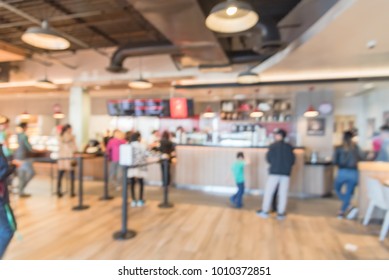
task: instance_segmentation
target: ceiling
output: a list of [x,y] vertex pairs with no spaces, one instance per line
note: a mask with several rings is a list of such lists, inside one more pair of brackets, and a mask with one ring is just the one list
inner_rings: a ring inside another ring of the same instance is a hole
[[[244,2],[250,3],[254,9],[259,15],[261,20],[266,19],[271,19],[278,23],[282,19],[302,0],[270,0],[272,1],[266,0],[244,0]],[[224,0],[198,0],[199,3],[205,15],[208,15],[212,8],[219,3],[224,2]]]
[[148,43],[167,42],[167,39],[156,29],[150,24],[125,0],[17,0],[11,0],[7,1],[0,1],[0,39],[20,48],[35,52],[41,52],[43,51],[28,45],[22,42],[20,38],[23,33],[28,27],[38,25],[9,9],[15,9],[19,12],[24,13],[40,21],[47,19],[52,27],[82,42],[81,44],[72,42],[70,50],[76,50],[88,48],[103,48],[122,45],[129,42],[138,44],[141,43]]
[[[387,14],[389,7],[389,0],[342,0],[337,3],[321,20],[311,27],[312,36],[305,38],[300,38],[300,42],[288,51],[282,59],[275,57],[266,62],[271,66],[263,70],[261,75],[266,79],[270,77],[277,79],[302,79],[354,77],[389,76],[389,38],[386,26],[389,26],[389,18]],[[369,44],[376,46],[369,48]]]
[[[154,0],[63,0],[59,1],[39,0],[22,1],[18,0],[0,1],[0,41],[6,41],[14,47],[19,47],[28,51],[40,51],[19,41],[21,34],[27,27],[35,25],[24,18],[2,7],[1,3],[6,3],[41,20],[47,18],[52,19],[52,25],[59,30],[83,41],[92,49],[102,48],[110,55],[117,46],[126,44],[130,41],[137,45],[152,43],[191,44],[192,32],[185,32],[187,11],[197,4],[200,15],[196,14],[197,22],[191,19],[192,29],[202,23],[201,32],[207,31],[209,40],[214,36],[224,52],[230,51],[226,38],[230,37],[250,36],[252,31],[242,34],[224,36],[205,30],[204,19],[214,5],[223,1],[211,0],[184,0],[178,10],[171,10],[172,5],[182,0],[170,0],[165,3]],[[339,0],[333,7],[329,7],[320,19],[313,21],[309,28],[298,37],[281,52],[270,58],[259,66],[267,65],[261,71],[261,79],[265,81],[318,78],[352,76],[362,73],[389,73],[389,40],[385,27],[389,25],[389,19],[385,13],[389,8],[389,0]],[[106,95],[112,92],[121,95],[130,95],[127,85],[128,80],[139,77],[139,59],[135,57],[127,59],[125,65],[130,71],[124,74],[106,73],[105,68],[108,64],[108,58],[77,44],[72,44],[72,50],[77,51],[75,55],[70,52],[64,53],[58,52],[53,55],[66,63],[77,66],[76,69],[69,69],[58,63],[49,68],[48,73],[52,81],[68,80],[67,85],[61,86],[59,92],[65,93],[72,83],[85,85],[92,89],[93,94]],[[178,69],[169,55],[148,56],[143,59],[143,76],[156,83],[156,87],[146,92],[131,91],[131,94],[157,95],[170,96],[171,81],[186,79],[191,83],[211,84],[216,81],[235,83],[236,76],[245,65],[236,65],[230,73],[205,73],[196,68]],[[262,22],[273,21],[287,28],[282,19],[294,14],[301,4],[316,2],[327,2],[331,0],[253,0],[249,1],[259,12]],[[255,92],[256,87],[229,89],[212,89],[212,95],[205,89],[179,92],[198,98],[216,98],[220,95],[232,95],[238,92],[250,93]],[[19,81],[26,80],[33,81],[42,77],[44,70],[42,66],[32,61],[26,61],[19,64]],[[299,86],[262,86],[260,90],[261,94],[278,94],[306,89],[307,85]],[[52,91],[41,91],[27,85],[10,89],[0,88],[0,94],[4,96],[10,93],[52,93]],[[323,85],[337,92],[356,91],[362,86],[358,83],[346,84]],[[196,52],[210,52],[210,46],[201,41],[202,35],[199,30],[196,38],[199,48],[188,51],[192,56]],[[371,49],[366,47],[367,42],[373,39],[377,41],[376,47]],[[94,84],[101,84],[101,90],[94,90]],[[288,29],[299,22],[294,18]],[[305,17],[301,17],[299,23],[303,23]],[[250,44],[247,50],[253,51]],[[350,35],[351,30],[358,30]],[[280,60],[279,54],[283,55]]]

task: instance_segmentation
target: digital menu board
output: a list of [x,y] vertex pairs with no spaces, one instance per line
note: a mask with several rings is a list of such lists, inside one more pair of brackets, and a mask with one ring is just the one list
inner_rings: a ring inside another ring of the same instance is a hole
[[173,98],[169,100],[157,99],[133,99],[113,100],[109,100],[107,106],[108,114],[112,116],[151,116],[164,117],[181,118],[185,118],[193,115],[194,111],[193,106],[193,100],[188,100],[184,98]]

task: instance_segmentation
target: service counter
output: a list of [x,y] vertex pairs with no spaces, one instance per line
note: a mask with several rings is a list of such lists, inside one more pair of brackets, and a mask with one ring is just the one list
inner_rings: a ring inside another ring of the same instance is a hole
[[[246,188],[250,191],[262,193],[265,186],[268,175],[268,164],[266,160],[267,147],[247,147],[243,148],[235,147],[213,146],[179,145],[176,150],[177,154],[177,161],[175,182],[178,187],[188,187],[202,189],[208,189],[212,188],[212,191],[226,192],[226,188],[231,188],[231,191],[236,188],[232,174],[231,167],[236,158],[236,154],[241,151],[245,154],[245,159],[249,161],[249,165],[245,168]],[[290,189],[290,194],[299,196],[304,194],[304,187],[303,183],[304,177],[305,153],[303,148],[297,148],[294,150],[296,157],[296,162],[292,171]]]
[[308,162],[305,163],[304,172],[304,194],[315,197],[326,197],[331,196],[334,184],[334,168],[332,162],[324,161],[322,162],[314,162],[316,163]]
[[[236,186],[231,171],[231,167],[236,158],[236,154],[241,151],[245,153],[245,158],[250,162],[245,171],[246,187],[249,192],[256,194],[262,194],[264,189],[268,175],[269,166],[266,160],[267,147],[236,147],[214,146],[190,145],[179,145],[176,147],[177,159],[177,163],[172,165],[171,169],[172,175],[172,183],[178,187],[226,193],[235,191]],[[331,193],[333,186],[332,175],[333,169],[331,163],[319,163],[313,164],[305,162],[305,148],[298,147],[293,150],[296,156],[296,162],[292,170],[290,189],[290,195],[300,197],[321,197]],[[97,180],[103,180],[104,172],[104,157],[99,157],[84,159],[84,175],[85,179]],[[40,161],[33,163],[38,174],[50,176],[53,180],[57,174],[57,167],[54,160],[45,162]],[[161,185],[161,169],[159,164],[152,164],[148,166],[147,178],[145,178],[148,185]]]
[[[358,200],[359,214],[359,218],[363,218],[365,214],[368,207],[369,201],[367,186],[368,178],[372,178],[377,179],[382,182],[389,181],[389,163],[385,162],[361,162],[358,164],[359,174],[359,185]],[[383,219],[383,215],[384,215],[382,211],[376,210],[373,214],[372,219]]]

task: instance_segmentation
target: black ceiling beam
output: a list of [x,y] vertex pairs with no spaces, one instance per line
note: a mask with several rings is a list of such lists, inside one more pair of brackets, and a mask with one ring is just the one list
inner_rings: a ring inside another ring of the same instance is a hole
[[[119,42],[98,28],[94,26],[88,25],[88,22],[81,18],[75,18],[71,20],[73,20],[77,22],[78,23],[86,24],[88,29],[95,33],[96,34],[102,37],[111,43],[115,45],[119,45]],[[61,4],[57,1],[53,0],[44,0],[44,2],[50,5],[56,9],[68,15],[75,13]]]
[[378,82],[389,81],[389,76],[382,76],[378,77],[359,77],[349,78],[327,79],[300,80],[286,81],[280,81],[262,82],[250,84],[229,83],[209,84],[182,85],[174,85],[175,89],[194,89],[217,88],[232,88],[247,87],[270,86],[293,85],[316,84],[340,83],[361,82],[374,82],[374,81]]

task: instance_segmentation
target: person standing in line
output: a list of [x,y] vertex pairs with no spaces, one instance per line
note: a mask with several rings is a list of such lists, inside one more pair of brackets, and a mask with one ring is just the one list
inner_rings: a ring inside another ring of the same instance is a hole
[[[346,131],[343,136],[343,142],[341,146],[336,147],[334,157],[334,163],[338,168],[338,173],[334,185],[336,193],[342,203],[338,216],[339,219],[343,219],[346,214],[348,219],[354,219],[358,213],[358,209],[350,205],[354,191],[358,183],[358,179],[359,175],[357,167],[358,163],[362,158],[360,150],[357,144],[352,141],[353,135],[352,131]],[[346,190],[344,194],[342,191],[344,185],[346,186]]]
[[230,201],[233,207],[238,208],[242,208],[243,206],[243,197],[245,189],[245,166],[249,163],[245,160],[243,152],[238,152],[236,158],[237,158],[235,162],[234,162],[232,166],[232,170],[236,184],[238,189],[236,193],[232,196],[230,197]]
[[35,171],[33,167],[32,161],[29,157],[29,153],[33,151],[32,147],[28,140],[26,133],[28,127],[27,123],[21,123],[18,128],[17,139],[18,147],[14,154],[14,159],[20,162],[20,164],[17,170],[19,182],[19,197],[28,197],[31,195],[25,193],[25,189],[28,184],[35,175]]
[[63,196],[61,189],[62,187],[62,180],[65,172],[70,172],[71,184],[71,194],[70,192],[71,197],[75,197],[75,169],[76,163],[75,159],[72,159],[77,149],[75,138],[72,133],[72,129],[71,125],[67,124],[62,127],[59,139],[58,166],[58,171],[57,194],[58,198]]
[[380,128],[381,134],[381,143],[379,151],[377,157],[376,156],[376,161],[380,161],[389,162],[389,127],[388,125],[384,125]]
[[2,149],[5,157],[9,160],[11,160],[12,154],[12,152],[10,148],[9,147],[9,134],[7,130],[8,130],[9,123],[9,119],[7,118],[6,117],[0,126],[0,145],[1,143],[3,147]]
[[110,162],[109,181],[111,185],[116,186],[116,189],[120,189],[121,181],[121,169],[119,164],[120,152],[120,145],[127,143],[124,139],[123,133],[119,130],[115,130],[113,134],[113,138],[111,138],[108,142],[106,149],[106,155],[107,155]]
[[[170,168],[172,161],[172,159],[175,155],[175,144],[171,141],[170,137],[170,133],[168,131],[164,131],[161,138],[160,143],[158,150],[162,155],[162,156],[166,155],[168,158],[168,162],[167,167],[162,161],[161,164],[161,172],[163,180],[163,186],[169,186],[171,182],[171,172]],[[165,178],[164,174],[168,174]],[[165,168],[167,168],[166,172]]]
[[[132,148],[133,165],[138,165],[134,168],[129,168],[127,175],[130,180],[131,192],[132,199],[131,206],[134,207],[141,207],[145,205],[144,196],[144,179],[147,175],[147,165],[146,167],[147,159],[147,153],[146,148],[141,142],[141,135],[138,131],[131,134],[130,144]],[[135,190],[136,180],[139,184],[139,199],[136,198]]]
[[153,130],[150,137],[148,142],[148,146],[149,150],[156,151],[158,150],[160,143],[161,138],[160,133],[158,130]]
[[13,214],[12,210],[9,204],[9,196],[7,182],[7,177],[13,173],[15,166],[9,166],[8,161],[3,152],[2,148],[2,144],[0,144],[0,258],[1,260],[13,236],[16,229],[16,223]]
[[257,215],[263,218],[268,218],[271,205],[274,193],[278,184],[278,196],[277,215],[277,219],[281,220],[285,219],[285,213],[287,204],[287,200],[290,178],[291,171],[295,161],[295,156],[293,152],[293,147],[284,141],[287,134],[285,130],[280,129],[275,132],[275,142],[270,146],[266,156],[267,160],[270,165],[269,176],[265,187],[264,200],[263,198],[262,210],[257,211]]

